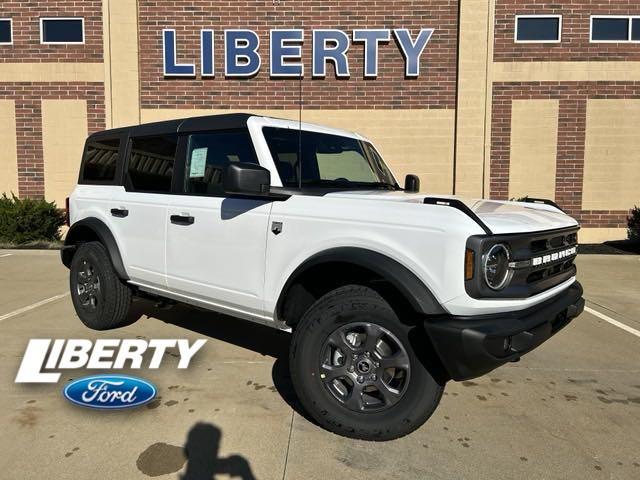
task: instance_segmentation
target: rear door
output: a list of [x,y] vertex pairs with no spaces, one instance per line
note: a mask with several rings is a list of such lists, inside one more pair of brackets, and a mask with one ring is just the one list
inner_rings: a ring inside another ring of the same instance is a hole
[[241,316],[262,316],[264,308],[263,301],[265,250],[271,203],[264,200],[225,197],[222,185],[223,170],[231,162],[245,162],[258,163],[248,132],[244,130],[225,131],[187,134],[180,140],[186,152],[186,160],[177,191],[169,200],[167,230],[167,279],[169,288],[176,293],[196,299],[224,311]]
[[158,134],[146,136],[130,137],[128,144],[128,151],[124,175],[124,185],[114,192],[111,200],[110,211],[114,233],[119,243],[124,264],[131,281],[137,284],[166,289],[165,258],[165,242],[168,204],[171,197],[173,175],[177,149],[178,138],[176,134]]

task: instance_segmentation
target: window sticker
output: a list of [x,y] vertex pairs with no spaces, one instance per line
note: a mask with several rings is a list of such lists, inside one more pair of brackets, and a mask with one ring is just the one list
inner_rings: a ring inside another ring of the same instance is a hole
[[200,178],[205,176],[206,161],[207,157],[208,147],[203,147],[199,148],[195,148],[192,152],[191,156],[190,165],[189,178]]

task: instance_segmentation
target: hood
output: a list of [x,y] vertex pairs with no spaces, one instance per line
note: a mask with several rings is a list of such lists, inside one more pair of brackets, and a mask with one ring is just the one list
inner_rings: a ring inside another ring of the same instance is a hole
[[432,197],[447,199],[457,199],[466,204],[490,229],[495,234],[527,233],[578,226],[578,222],[563,212],[550,205],[533,203],[472,199],[447,195],[409,194],[399,191],[367,191],[348,191],[332,193],[327,195],[331,197],[408,203],[422,203],[425,198]]

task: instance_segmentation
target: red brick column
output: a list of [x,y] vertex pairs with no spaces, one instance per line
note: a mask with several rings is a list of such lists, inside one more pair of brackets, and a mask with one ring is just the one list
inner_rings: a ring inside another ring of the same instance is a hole
[[15,99],[17,160],[18,168],[18,196],[23,197],[39,198],[44,196],[44,169],[42,135],[41,100],[24,94]]
[[567,99],[562,99],[559,104],[558,135],[556,165],[556,202],[574,216],[580,215],[582,208],[582,195],[584,171],[585,138],[586,124],[586,112],[587,100],[586,96],[572,96]]
[[511,132],[512,100],[510,96],[504,95],[501,90],[494,94],[492,109],[491,140],[490,169],[490,197],[496,199],[504,200],[508,199]]

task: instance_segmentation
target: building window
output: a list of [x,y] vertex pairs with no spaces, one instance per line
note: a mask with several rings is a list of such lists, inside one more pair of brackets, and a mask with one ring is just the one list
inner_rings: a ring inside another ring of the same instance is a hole
[[84,18],[70,18],[56,17],[54,18],[40,18],[40,39],[42,44],[84,44]]
[[9,18],[0,18],[0,45],[11,45],[13,41],[12,36],[12,20]]
[[591,31],[590,36],[591,42],[599,43],[640,42],[640,17],[626,16],[591,16]]
[[562,19],[562,15],[516,15],[515,36],[515,43],[558,43],[561,41]]

